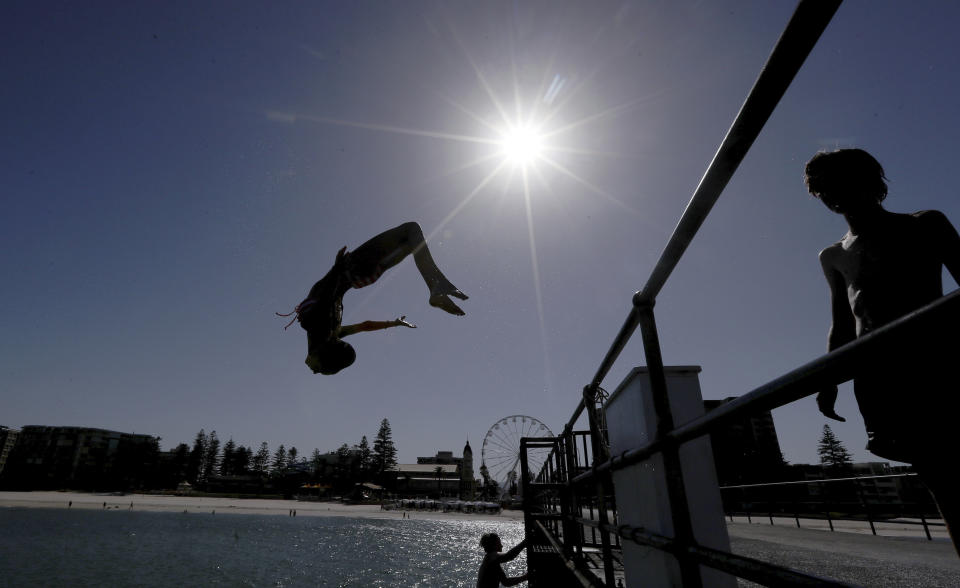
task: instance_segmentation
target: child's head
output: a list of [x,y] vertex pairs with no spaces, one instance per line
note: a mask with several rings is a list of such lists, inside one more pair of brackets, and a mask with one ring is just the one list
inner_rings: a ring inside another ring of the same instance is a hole
[[496,552],[502,549],[502,545],[501,540],[497,533],[485,533],[480,539],[480,545],[486,553]]
[[308,346],[308,355],[305,362],[314,373],[320,373],[326,375],[332,375],[353,364],[356,358],[355,350],[347,343],[341,340],[334,340]]
[[883,168],[875,158],[862,149],[841,149],[829,152],[818,152],[805,166],[805,182],[810,193],[824,202],[831,210],[842,212],[844,202],[859,198],[866,198],[875,203],[883,201],[887,194],[887,186]]

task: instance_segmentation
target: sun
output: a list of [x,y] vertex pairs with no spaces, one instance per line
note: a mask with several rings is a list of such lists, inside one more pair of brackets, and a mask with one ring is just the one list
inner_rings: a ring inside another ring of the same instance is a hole
[[541,158],[544,148],[544,137],[533,124],[521,124],[508,127],[502,134],[502,138],[499,144],[501,152],[506,161],[516,166],[529,166]]

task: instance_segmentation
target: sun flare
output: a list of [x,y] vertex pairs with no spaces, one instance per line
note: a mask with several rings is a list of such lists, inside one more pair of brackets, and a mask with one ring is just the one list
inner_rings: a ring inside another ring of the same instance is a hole
[[[524,206],[530,251],[531,273],[546,373],[550,372],[539,258],[536,245],[534,215],[539,187],[545,188],[542,194],[551,196],[564,192],[576,195],[582,191],[561,190],[559,182],[550,183],[552,177],[568,180],[634,214],[633,208],[580,175],[572,165],[581,157],[618,155],[570,146],[569,141],[576,136],[571,132],[594,122],[618,116],[636,106],[640,100],[592,112],[571,120],[565,109],[580,86],[570,85],[562,74],[556,72],[551,79],[545,72],[540,89],[531,95],[516,79],[517,67],[513,63],[514,85],[510,93],[499,93],[462,44],[463,55],[475,75],[479,91],[486,95],[489,104],[479,99],[474,107],[449,98],[444,101],[473,121],[477,134],[453,130],[406,127],[393,124],[278,111],[266,111],[269,120],[287,124],[303,121],[427,139],[472,144],[477,148],[474,156],[443,172],[444,176],[478,169],[476,184],[459,197],[448,212],[424,238],[429,243],[481,194],[498,190],[501,199],[519,195]],[[513,100],[506,99],[512,93]]]
[[520,125],[509,128],[504,134],[500,144],[501,151],[506,160],[515,165],[526,166],[532,164],[540,158],[544,147],[544,138],[533,125]]

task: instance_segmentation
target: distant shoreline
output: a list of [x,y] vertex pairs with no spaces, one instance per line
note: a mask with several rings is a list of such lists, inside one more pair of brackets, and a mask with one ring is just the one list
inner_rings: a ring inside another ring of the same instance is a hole
[[293,511],[298,516],[327,516],[384,519],[403,519],[405,513],[409,518],[431,520],[521,521],[524,513],[514,510],[504,510],[499,514],[481,514],[419,510],[381,510],[380,505],[362,504],[354,505],[335,502],[321,502],[255,498],[236,498],[134,494],[117,495],[76,492],[42,491],[27,492],[0,492],[0,507],[33,508],[52,508],[114,511],[133,510],[155,512],[178,512],[214,514],[245,514],[290,516]]

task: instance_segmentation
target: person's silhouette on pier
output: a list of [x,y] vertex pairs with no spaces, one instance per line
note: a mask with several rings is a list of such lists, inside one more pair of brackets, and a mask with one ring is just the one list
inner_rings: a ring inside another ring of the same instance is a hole
[[345,246],[337,253],[334,264],[327,274],[312,287],[307,297],[290,313],[277,315],[284,316],[297,315],[287,326],[296,320],[307,331],[308,353],[305,363],[315,373],[331,375],[351,365],[357,357],[352,346],[341,338],[363,331],[372,331],[401,326],[415,328],[404,316],[390,321],[366,321],[351,325],[342,325],[343,295],[352,288],[362,288],[375,282],[384,272],[397,264],[409,255],[413,255],[414,261],[430,292],[429,304],[455,315],[466,314],[449,297],[467,300],[467,296],[453,285],[438,268],[430,253],[419,225],[414,222],[408,222],[375,236],[353,251],[348,251]]
[[503,546],[499,535],[495,533],[485,533],[480,540],[480,546],[484,549],[485,554],[478,572],[477,588],[497,588],[501,585],[510,587],[521,583],[528,579],[528,573],[515,577],[507,577],[501,566],[502,563],[509,562],[516,558],[527,544],[526,538],[508,552],[501,553]]
[[[806,164],[806,184],[810,193],[821,200],[830,210],[844,216],[850,229],[841,240],[820,252],[820,262],[831,291],[832,323],[828,338],[828,350],[833,350],[942,297],[942,267],[946,267],[954,279],[960,283],[960,236],[942,212],[930,210],[907,214],[889,212],[880,205],[888,193],[883,168],[870,154],[857,148],[818,153]],[[935,334],[923,333],[909,348],[878,352],[855,367],[854,391],[869,437],[867,449],[879,456],[912,464],[933,495],[960,554],[960,485],[956,457],[960,445],[955,429],[958,421],[954,407],[958,385],[955,377],[948,374],[960,356],[957,336],[935,341]],[[823,389],[817,396],[818,407],[825,416],[840,421],[846,420],[835,413],[836,385]]]

